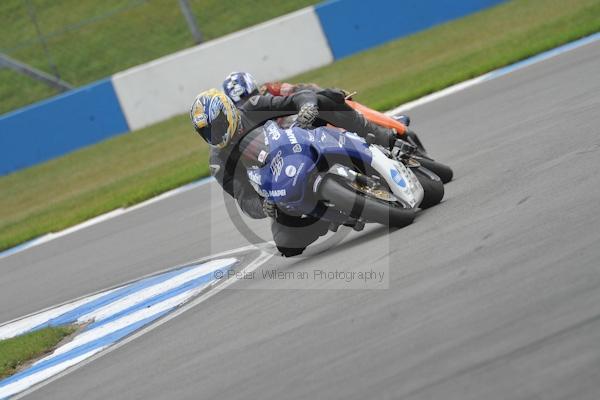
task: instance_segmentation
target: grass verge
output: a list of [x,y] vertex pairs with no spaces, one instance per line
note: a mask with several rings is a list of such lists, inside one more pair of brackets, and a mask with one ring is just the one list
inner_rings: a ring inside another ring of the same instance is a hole
[[403,39],[397,40],[355,56],[338,61],[333,65],[318,69],[295,77],[297,81],[312,81],[324,85],[348,88],[358,92],[357,98],[377,109],[384,110],[507,65],[584,36],[600,31],[600,0],[514,0],[503,4]]
[[[294,81],[313,81],[325,86],[337,86],[359,91],[358,100],[379,109],[386,109],[535,54],[600,30],[600,0],[514,0],[504,4],[347,58],[330,65],[293,78]],[[59,230],[113,209],[135,203],[208,174],[206,147],[193,131],[186,116],[183,115],[145,129],[117,137],[48,162],[0,178],[0,249],[5,249],[44,233]]]
[[0,340],[0,380],[5,378],[15,373],[21,367],[45,354],[53,350],[59,342],[76,331],[76,326],[63,326],[46,328],[5,340]]
[[[12,57],[49,73],[57,72],[65,80],[77,86],[100,79],[122,70],[194,45],[193,39],[181,11],[177,0],[114,0],[92,1],[68,0],[1,0],[0,5],[0,50]],[[287,0],[283,1],[257,0],[250,2],[243,0],[190,0],[189,3],[205,40],[216,38],[313,4],[320,0]],[[55,90],[11,70],[0,70],[0,114],[56,94]],[[46,45],[42,46],[31,17],[36,18]]]
[[0,250],[45,233],[59,230],[113,209],[130,205],[209,174],[207,162],[208,149],[190,128],[187,116],[179,116],[145,129],[110,139],[54,160],[0,178]]

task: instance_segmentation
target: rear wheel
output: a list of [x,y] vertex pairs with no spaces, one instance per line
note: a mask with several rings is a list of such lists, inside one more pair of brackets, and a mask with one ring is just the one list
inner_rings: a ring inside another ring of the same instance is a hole
[[409,225],[414,221],[416,214],[415,209],[405,208],[396,201],[387,201],[359,192],[331,177],[327,177],[321,185],[320,190],[320,195],[321,199],[333,204],[336,209],[351,217],[371,222],[375,222],[392,227],[403,227]]
[[424,167],[429,170],[433,172],[441,179],[442,183],[447,183],[451,181],[453,177],[453,170],[449,166],[428,158],[417,158],[418,162]]

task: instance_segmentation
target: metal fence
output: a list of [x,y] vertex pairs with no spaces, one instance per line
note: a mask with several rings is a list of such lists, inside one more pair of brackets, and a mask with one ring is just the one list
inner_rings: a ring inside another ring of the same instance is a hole
[[313,4],[320,0],[70,0],[0,0],[0,115],[56,94],[73,87],[77,87],[109,76],[115,73],[194,45],[204,40],[210,40]]
[[120,70],[202,41],[202,35],[189,0],[3,0],[0,4],[0,66],[11,69],[60,90],[64,90],[105,76]]

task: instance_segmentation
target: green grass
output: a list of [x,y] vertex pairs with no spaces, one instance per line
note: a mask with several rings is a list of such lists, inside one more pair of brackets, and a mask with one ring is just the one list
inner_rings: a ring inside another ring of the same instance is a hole
[[496,7],[403,39],[395,41],[352,57],[337,62],[333,65],[322,68],[297,76],[294,80],[305,82],[309,81],[328,86],[344,87],[358,92],[357,99],[381,110],[388,109],[402,103],[422,96],[549,49],[600,30],[600,0],[515,0]]
[[[100,79],[122,70],[193,45],[193,40],[176,0],[112,0],[92,1],[70,0],[30,0],[33,5],[42,34],[47,38],[48,58],[38,38],[25,1],[21,0],[1,0],[0,5],[0,50],[16,59],[50,73],[54,72],[49,62],[54,63],[62,79],[78,86]],[[282,1],[262,0],[189,0],[206,41],[276,17],[318,2],[318,0],[288,0]],[[0,70],[0,114],[55,94],[55,90],[12,71]]]
[[133,204],[208,174],[207,156],[208,148],[190,128],[187,116],[180,116],[139,131],[116,137],[57,159],[0,178],[0,250],[50,231],[59,230],[113,209]]
[[0,380],[15,373],[20,367],[53,350],[60,341],[77,330],[75,326],[65,326],[63,327],[54,327],[46,328],[5,340],[0,340]]
[[[600,0],[515,0],[502,5],[345,59],[323,68],[295,77],[293,81],[313,81],[325,86],[336,86],[359,91],[357,100],[380,109],[388,108],[561,44],[600,30]],[[115,208],[132,204],[167,190],[207,175],[207,147],[193,131],[187,117],[183,115],[151,127],[115,138],[40,165],[0,178],[0,249],[5,249],[41,234],[61,229]]]

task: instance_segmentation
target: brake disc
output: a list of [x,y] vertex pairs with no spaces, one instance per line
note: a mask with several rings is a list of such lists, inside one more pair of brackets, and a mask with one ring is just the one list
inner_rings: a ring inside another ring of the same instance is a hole
[[366,185],[358,184],[355,180],[354,182],[350,182],[350,186],[357,191],[369,196],[388,202],[394,202],[399,201],[393,194],[386,190],[382,187],[373,187]]

